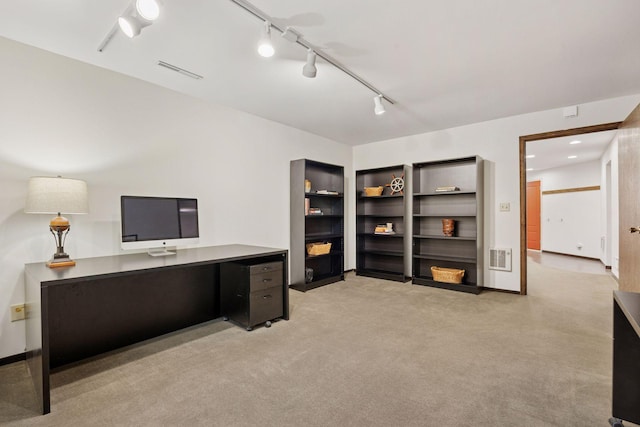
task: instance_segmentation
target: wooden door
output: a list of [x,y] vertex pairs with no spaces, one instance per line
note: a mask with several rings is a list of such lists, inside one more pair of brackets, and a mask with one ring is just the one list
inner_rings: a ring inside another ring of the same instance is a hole
[[621,125],[618,133],[619,155],[619,277],[619,290],[640,292],[640,233],[630,233],[631,227],[640,227],[640,105],[638,105]]
[[540,235],[541,231],[540,222],[540,181],[527,182],[527,249],[540,250],[541,248]]

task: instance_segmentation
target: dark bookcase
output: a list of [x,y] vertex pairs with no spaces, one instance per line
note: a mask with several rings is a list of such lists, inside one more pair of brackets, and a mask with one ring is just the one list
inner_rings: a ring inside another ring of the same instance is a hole
[[[410,195],[407,184],[410,179],[410,167],[405,165],[356,171],[356,274],[359,275],[403,282],[410,280],[411,274],[411,267],[409,255],[411,251],[411,226],[408,214],[408,202]],[[403,179],[405,188],[400,192],[393,192],[392,187],[385,186],[392,183],[394,178]],[[365,194],[364,187],[383,187],[383,193],[378,196]],[[383,225],[392,223],[393,233],[375,233],[376,226]]]
[[[290,258],[291,278],[290,287],[303,292],[317,287],[344,280],[344,167],[305,159],[290,161]],[[312,243],[326,244],[331,243],[330,253],[319,255],[307,255],[307,245]],[[310,188],[305,188],[306,179],[310,184]]]
[[[483,192],[484,184],[483,160],[477,156],[471,157],[413,164],[413,283],[418,284],[478,294],[483,286]],[[466,270],[461,284],[456,284],[434,281],[431,270],[432,266]],[[452,219],[456,222],[454,236],[444,236],[442,219]],[[456,187],[456,191],[435,191],[443,187]]]

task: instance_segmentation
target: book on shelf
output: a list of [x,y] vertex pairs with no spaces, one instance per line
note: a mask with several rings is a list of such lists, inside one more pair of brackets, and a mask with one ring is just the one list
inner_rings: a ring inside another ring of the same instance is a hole
[[319,190],[315,192],[318,194],[331,195],[336,195],[340,194],[336,191],[323,190]]
[[435,190],[435,192],[447,192],[460,191],[460,188],[455,186],[440,186],[442,187],[437,187]]
[[320,208],[316,208],[310,207],[308,210],[308,215],[323,215],[323,213]]

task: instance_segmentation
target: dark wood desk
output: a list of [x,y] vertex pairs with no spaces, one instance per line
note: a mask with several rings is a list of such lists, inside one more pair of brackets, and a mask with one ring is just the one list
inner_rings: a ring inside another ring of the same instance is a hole
[[621,420],[626,420],[640,425],[640,293],[614,291],[613,326],[613,365],[612,398],[612,414],[614,418],[609,421],[613,425],[622,425]]
[[239,261],[261,263],[283,262],[282,319],[289,320],[288,287],[288,254],[286,250],[242,245],[226,245],[179,250],[175,256],[152,257],[145,253],[78,259],[76,267],[55,269],[47,268],[44,262],[25,265],[27,362],[44,414],[50,412],[50,370],[82,359],[220,317],[220,264]]

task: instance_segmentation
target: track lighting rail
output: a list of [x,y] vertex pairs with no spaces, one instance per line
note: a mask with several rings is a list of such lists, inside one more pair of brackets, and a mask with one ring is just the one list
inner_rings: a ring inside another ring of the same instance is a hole
[[[293,41],[308,50],[312,50],[317,56],[349,76],[382,98],[392,105],[396,103],[396,101],[387,96],[374,86],[347,68],[329,55],[316,48],[303,38],[299,36],[292,40]],[[257,18],[265,22],[269,22],[271,27],[283,34],[287,31],[287,28],[283,28],[273,22],[272,18],[248,2],[243,0],[229,0],[231,1]]]

